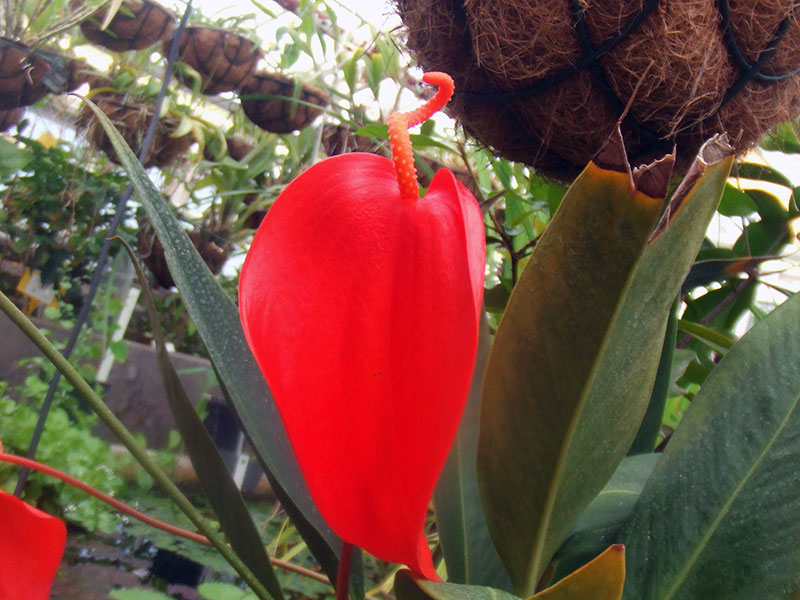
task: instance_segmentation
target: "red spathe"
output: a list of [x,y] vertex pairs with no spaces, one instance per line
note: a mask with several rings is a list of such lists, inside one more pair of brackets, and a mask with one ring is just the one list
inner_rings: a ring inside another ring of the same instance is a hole
[[43,512],[0,490],[0,600],[47,600],[50,596],[50,589],[64,550],[66,538],[66,527],[62,521]]
[[448,170],[439,170],[424,198],[410,202],[402,201],[392,161],[375,155],[354,153],[325,159],[302,174],[279,196],[256,234],[242,269],[239,288],[240,310],[246,338],[270,386],[313,499],[327,522],[344,540],[384,560],[404,564],[428,579],[437,579],[423,530],[430,497],[456,432],[469,387],[477,345],[485,263],[483,220],[475,198]]

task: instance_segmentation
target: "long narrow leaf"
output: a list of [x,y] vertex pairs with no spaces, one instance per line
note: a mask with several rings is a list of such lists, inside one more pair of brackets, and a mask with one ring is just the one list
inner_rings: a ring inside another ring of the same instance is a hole
[[233,549],[269,592],[275,600],[283,600],[282,590],[273,570],[264,545],[241,495],[219,451],[193,406],[169,357],[154,300],[145,276],[133,252],[125,242],[120,240],[131,259],[142,289],[155,343],[159,367],[164,383],[171,412],[202,487]]
[[450,582],[510,589],[510,581],[491,541],[486,523],[478,488],[476,465],[479,423],[479,410],[480,396],[490,343],[488,324],[484,315],[481,325],[478,349],[471,387],[456,439],[440,476],[434,495],[437,528]]
[[334,581],[338,563],[336,556],[341,542],[322,519],[311,499],[268,387],[252,356],[244,338],[236,307],[207,268],[168,204],[155,188],[142,167],[111,122],[93,103],[86,101],[106,132],[131,179],[132,184],[149,217],[165,249],[166,260],[189,313],[194,321],[247,435],[285,505],[294,504],[293,519],[298,530],[328,575]]
[[670,311],[656,377],[647,410],[628,454],[632,455],[643,454],[653,452],[660,433],[667,399],[672,381],[672,375],[673,363],[677,338],[677,315],[678,303],[677,299]]

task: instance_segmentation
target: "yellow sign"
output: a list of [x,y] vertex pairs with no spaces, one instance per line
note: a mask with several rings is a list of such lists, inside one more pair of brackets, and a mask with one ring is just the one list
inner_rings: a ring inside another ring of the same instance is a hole
[[25,313],[30,316],[41,303],[52,307],[57,307],[56,296],[56,291],[52,285],[45,285],[41,282],[40,271],[36,270],[32,271],[26,267],[16,287],[17,291],[28,297],[28,303]]

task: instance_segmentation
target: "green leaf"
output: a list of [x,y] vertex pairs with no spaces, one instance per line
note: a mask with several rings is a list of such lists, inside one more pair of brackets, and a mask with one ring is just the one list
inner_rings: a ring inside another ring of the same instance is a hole
[[381,140],[388,140],[388,126],[383,124],[369,124],[361,127],[355,131],[354,135],[370,137]]
[[29,164],[35,156],[31,150],[21,148],[6,139],[0,138],[0,177],[4,178],[9,177]]
[[171,596],[168,596],[160,592],[150,590],[134,588],[128,588],[126,589],[116,589],[109,592],[109,598],[116,600],[172,600]]
[[744,178],[768,182],[778,184],[786,187],[792,190],[793,186],[791,180],[778,170],[766,165],[755,163],[742,162],[736,165],[734,171],[734,176]]
[[628,521],[641,492],[659,459],[659,454],[650,453],[626,457],[604,488],[577,519],[569,535],[554,557],[559,563],[556,572],[556,579],[560,579],[600,554],[606,548],[617,541],[619,531]]
[[749,216],[757,211],[756,205],[746,193],[730,184],[727,184],[718,209],[721,214],[727,216]]
[[726,355],[698,392],[642,493],[631,519],[621,537],[629,550],[628,575],[624,597],[637,600],[697,599],[720,598],[727,600],[795,598],[800,585],[800,447],[800,370],[797,362],[800,351],[800,295],[795,295],[757,324]]
[[110,0],[106,8],[106,13],[103,21],[100,26],[100,30],[105,30],[109,25],[116,15],[117,11],[120,9],[123,0]]
[[312,502],[270,391],[245,341],[236,307],[210,272],[178,221],[171,207],[156,189],[135,157],[108,118],[91,101],[87,103],[107,133],[131,178],[131,182],[165,249],[166,260],[189,313],[194,321],[212,360],[220,382],[239,417],[241,424],[270,479],[273,488],[311,551],[331,579],[335,580],[338,561],[336,557],[341,543],[323,520]]
[[677,338],[677,313],[679,301],[677,299],[670,310],[657,372],[647,410],[628,454],[633,455],[653,452],[660,434],[667,399],[673,379],[673,363]]
[[[621,142],[602,151],[567,193],[556,216],[542,236],[512,295],[499,327],[489,359],[482,400],[478,466],[479,479],[492,538],[519,594],[530,594],[578,515],[605,485],[630,447],[647,407],[660,356],[669,309],[700,246],[707,225],[719,201],[732,161],[732,150],[724,141],[715,139],[706,144],[686,179],[675,193],[653,237],[649,234],[661,203],[640,191],[633,194],[629,174],[600,164],[626,164]],[[636,177],[645,186],[664,179],[663,163]]]
[[501,590],[480,586],[472,586],[441,582],[435,582],[419,579],[408,570],[401,570],[395,576],[394,591],[398,600],[520,600],[518,597]]
[[344,62],[342,69],[343,74],[351,95],[356,92],[356,85],[358,70],[357,71],[360,55],[360,51],[354,53],[351,58]]
[[477,451],[480,393],[490,345],[488,324],[484,315],[481,323],[479,343],[471,387],[456,439],[437,483],[433,498],[441,546],[447,568],[448,580],[453,583],[480,585],[506,589],[510,588],[510,581],[491,542],[479,494],[475,462]]
[[[655,198],[634,189],[621,137],[617,132],[573,184],[552,221],[540,239],[512,294],[495,336],[483,388],[477,474],[494,544],[510,575],[515,592],[524,596],[532,594],[546,566],[576,517],[604,485],[627,450],[635,431],[615,444],[589,444],[577,447],[578,459],[573,467],[566,456],[584,439],[575,439],[576,428],[587,413],[585,398],[603,344],[631,272],[646,245],[660,211],[671,162],[658,163],[652,170],[662,183]],[[593,410],[595,437],[605,437],[618,426]],[[631,410],[621,424],[635,428],[644,411]],[[610,401],[627,403],[629,394],[607,397]],[[583,455],[593,453],[594,461]]]
[[108,342],[108,347],[115,359],[120,362],[124,362],[126,360],[128,352],[127,353],[128,348],[126,342],[123,340],[113,340]]
[[789,240],[789,231],[787,223],[769,219],[751,223],[746,226],[743,232],[734,244],[734,252],[741,257],[759,257],[774,254]]
[[141,287],[156,347],[157,358],[170,409],[201,485],[233,549],[273,598],[282,600],[283,594],[260,536],[251,516],[225,462],[195,409],[169,357],[154,300],[146,278],[132,250],[123,242],[124,248],[129,254]]
[[198,585],[197,590],[200,597],[204,600],[256,600],[255,596],[252,595],[232,584],[219,582],[206,582]]
[[800,142],[797,137],[796,126],[794,123],[789,122],[777,125],[761,144],[763,148],[787,153],[800,153]]
[[436,148],[443,149],[456,155],[458,154],[458,150],[453,146],[447,144],[428,135],[419,133],[409,135],[412,143],[412,147],[416,150],[420,150],[433,147]]
[[678,319],[678,328],[688,333],[719,354],[724,355],[734,344],[734,340],[727,336],[710,328],[688,320]]
[[625,548],[621,545],[613,545],[593,560],[554,585],[533,596],[532,600],[617,600],[621,598],[625,576]]
[[746,193],[756,206],[757,210],[763,221],[785,222],[791,219],[790,214],[776,195],[767,191],[759,189],[749,189]]

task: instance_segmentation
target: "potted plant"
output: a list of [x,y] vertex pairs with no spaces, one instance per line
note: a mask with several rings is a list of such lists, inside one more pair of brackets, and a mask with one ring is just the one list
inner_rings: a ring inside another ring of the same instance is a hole
[[[211,95],[240,89],[250,80],[263,53],[257,41],[236,27],[226,23],[220,23],[213,27],[206,24],[193,25],[184,29],[179,42],[179,59],[183,64],[183,69],[179,70],[179,76],[185,83],[189,79],[195,80],[190,85],[202,93]],[[166,55],[172,41],[171,37],[163,42],[163,51]]]
[[83,82],[80,76],[82,63],[47,49],[46,44],[97,9],[97,0],[70,7],[62,3],[27,3],[22,0],[8,0],[4,5],[3,19],[0,25],[0,110],[7,110],[33,104],[49,93],[58,94],[73,90]]
[[[166,261],[164,247],[150,224],[144,224],[140,229],[137,235],[138,248],[141,258],[152,274],[157,284],[161,287],[167,289],[172,288],[175,284]],[[229,257],[232,247],[215,234],[202,230],[196,230],[188,233],[189,238],[213,274],[218,274]]]
[[40,55],[31,51],[25,44],[9,38],[0,38],[0,110],[7,110],[30,105],[38,101],[47,94],[48,88],[45,83],[45,78],[51,69],[50,63]]
[[22,107],[5,110],[0,110],[0,132],[7,131],[12,127],[20,122],[24,113],[24,108]]
[[[125,0],[106,27],[101,27],[107,18],[107,9],[101,9],[80,24],[81,31],[89,41],[115,51],[140,50],[164,40],[172,34],[176,19],[172,12],[152,0]],[[80,3],[73,0],[72,6]]]
[[[113,80],[101,77],[93,79],[95,86],[90,93],[91,98],[104,113],[114,122],[122,136],[136,154],[140,151],[147,126],[153,114],[150,102],[157,91],[157,82],[152,79],[145,85],[136,85],[133,76],[125,71]],[[185,120],[193,120],[186,108],[170,102],[167,110],[159,120],[154,141],[149,152],[142,162],[145,167],[167,167],[188,151],[195,140],[192,130],[192,124],[185,126]],[[94,114],[88,106],[82,106],[77,124],[91,144],[106,153],[112,162],[118,163],[117,155],[104,131],[94,118]]]
[[300,84],[295,80],[283,74],[262,71],[254,74],[247,85],[240,89],[240,97],[243,111],[252,122],[266,131],[283,134],[302,129],[310,125],[329,103],[329,97],[324,91],[310,84]]

